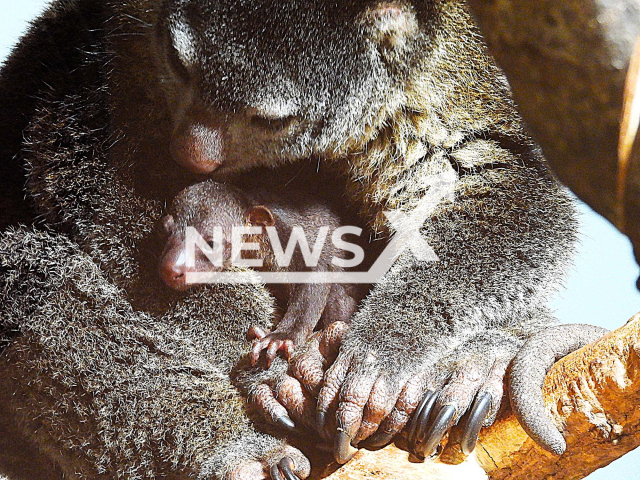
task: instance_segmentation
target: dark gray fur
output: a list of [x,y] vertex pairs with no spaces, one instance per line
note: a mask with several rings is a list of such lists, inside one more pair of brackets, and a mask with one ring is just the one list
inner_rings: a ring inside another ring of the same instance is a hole
[[[245,350],[244,334],[250,324],[268,325],[273,309],[265,290],[255,287],[217,287],[214,296],[207,288],[181,296],[163,291],[157,278],[153,227],[162,216],[165,203],[184,187],[200,180],[175,164],[169,154],[176,127],[194,121],[193,105],[207,112],[225,132],[225,159],[218,172],[227,176],[256,166],[313,157],[334,172],[323,189],[344,197],[380,236],[389,234],[382,211],[396,209],[411,210],[427,191],[426,177],[452,167],[460,173],[455,200],[442,202],[422,231],[442,261],[423,265],[406,252],[364,303],[344,341],[338,362],[351,361],[349,380],[381,375],[392,389],[428,371],[429,385],[438,389],[470,364],[486,375],[494,365],[508,363],[529,336],[555,321],[542,304],[559,285],[573,248],[575,225],[572,203],[548,171],[540,153],[522,127],[504,77],[485,52],[484,45],[462,2],[452,0],[400,2],[402,21],[371,15],[372,1],[257,0],[117,1],[64,0],[56,2],[33,26],[0,72],[0,142],[3,179],[0,248],[0,341],[2,346],[0,388],[27,433],[72,476],[133,478],[189,475],[231,479],[239,466],[259,461],[269,465],[293,451],[273,436],[257,432],[227,375]],[[186,77],[165,43],[169,16],[193,25],[192,54]],[[492,395],[491,421],[501,401],[501,375],[485,388]],[[444,390],[440,400],[455,404],[460,416],[471,401]],[[285,130],[264,128],[284,115],[294,117]],[[327,181],[322,175],[308,174],[309,184]],[[302,477],[308,468],[301,456],[296,458]],[[260,375],[276,378],[282,366]]]

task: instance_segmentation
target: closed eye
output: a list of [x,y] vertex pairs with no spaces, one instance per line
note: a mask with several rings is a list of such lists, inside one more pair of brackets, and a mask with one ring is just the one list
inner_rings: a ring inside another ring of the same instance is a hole
[[252,116],[250,121],[252,126],[263,130],[268,131],[275,132],[282,131],[288,128],[295,119],[295,116],[292,115],[280,118],[273,118],[256,115]]
[[171,42],[169,42],[167,47],[168,53],[167,51],[168,62],[171,69],[182,81],[187,82],[190,80],[190,73],[189,71],[181,59],[177,51]]

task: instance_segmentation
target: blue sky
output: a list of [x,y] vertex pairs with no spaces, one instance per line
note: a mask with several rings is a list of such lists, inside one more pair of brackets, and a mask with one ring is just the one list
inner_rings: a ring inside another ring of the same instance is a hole
[[[640,310],[640,294],[635,287],[635,281],[639,274],[639,269],[633,258],[631,246],[626,238],[615,230],[606,220],[594,213],[585,205],[581,203],[581,242],[575,260],[575,266],[568,277],[565,290],[553,300],[552,305],[562,323],[586,323],[598,325],[611,329],[619,328],[634,314]],[[29,20],[33,18],[43,9],[47,2],[43,0],[0,0],[0,60],[4,59],[12,46],[27,27]],[[629,454],[609,466],[590,475],[588,480],[608,480],[612,478],[637,478],[640,464],[640,452],[636,451]]]

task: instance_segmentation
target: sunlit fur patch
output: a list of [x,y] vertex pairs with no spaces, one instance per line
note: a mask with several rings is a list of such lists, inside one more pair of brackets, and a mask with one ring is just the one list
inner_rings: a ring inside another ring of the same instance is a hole
[[177,53],[180,60],[186,68],[195,64],[197,59],[197,53],[195,45],[194,35],[192,30],[186,19],[180,14],[173,14],[170,19],[170,31],[172,44]]

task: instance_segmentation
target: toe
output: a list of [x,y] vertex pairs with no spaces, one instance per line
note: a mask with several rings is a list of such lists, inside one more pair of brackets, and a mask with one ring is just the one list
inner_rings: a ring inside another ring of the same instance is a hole
[[478,361],[468,361],[454,372],[445,386],[441,389],[436,406],[438,410],[446,406],[453,406],[455,410],[454,423],[456,423],[464,413],[468,410],[475,398],[477,393],[486,381],[491,366],[479,358]]
[[375,435],[367,442],[370,447],[375,448],[380,448],[391,442],[394,437],[407,425],[418,406],[425,395],[426,378],[425,375],[413,376],[410,381],[403,387],[396,403],[392,410],[381,423]]
[[363,417],[360,428],[354,440],[358,443],[368,438],[378,430],[381,423],[392,411],[398,397],[400,389],[398,386],[389,385],[385,377],[381,376],[376,381],[372,389],[363,413]]
[[290,369],[291,373],[304,387],[312,396],[317,397],[321,389],[325,371],[324,360],[318,348],[318,337],[312,340],[313,345],[308,345],[304,352],[294,355],[290,363]]
[[305,390],[298,380],[290,376],[286,376],[278,385],[276,391],[276,397],[278,402],[293,419],[297,423],[311,429],[315,427],[315,401]]
[[274,423],[286,429],[291,431],[295,429],[295,424],[288,414],[287,408],[276,399],[270,387],[264,384],[258,386],[252,395],[251,400],[259,411],[261,411],[263,415]]
[[338,401],[338,395],[348,372],[351,361],[351,355],[346,355],[337,359],[331,368],[327,372],[325,377],[324,384],[320,391],[317,404],[318,419],[318,429],[322,432],[325,428],[325,421],[329,418],[330,412],[334,411]]
[[269,332],[265,330],[259,326],[253,326],[251,327],[250,327],[247,333],[247,340],[254,340],[258,339],[259,340],[265,337]]

